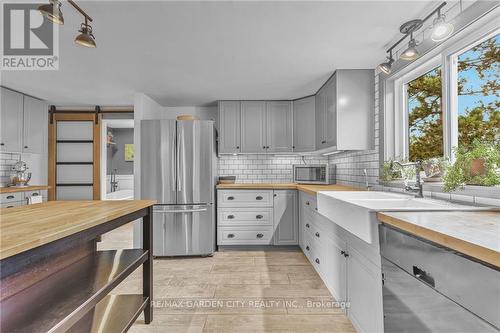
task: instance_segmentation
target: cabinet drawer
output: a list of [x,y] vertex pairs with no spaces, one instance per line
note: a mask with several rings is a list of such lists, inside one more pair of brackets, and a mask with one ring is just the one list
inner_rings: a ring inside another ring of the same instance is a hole
[[26,198],[36,196],[41,196],[45,198],[47,197],[47,190],[35,190],[33,191],[28,191],[24,192]]
[[18,201],[22,201],[24,198],[24,192],[14,192],[12,193],[8,193],[0,194],[0,203],[10,203]]
[[226,208],[220,208],[218,215],[218,225],[251,225],[255,226],[266,225],[273,226],[273,208],[234,208],[230,209]]
[[249,245],[262,244],[267,245],[272,244],[273,231],[273,227],[251,227],[243,228],[245,227],[238,228],[222,227],[218,229],[218,245]]
[[253,190],[218,190],[218,203],[219,207],[273,207],[273,190],[261,190],[257,191]]
[[4,209],[10,208],[17,207],[25,205],[25,202],[23,201],[15,201],[17,202],[0,203],[0,208],[6,208]]
[[303,204],[306,211],[316,211],[317,207],[317,201],[315,196],[310,195],[306,193],[302,193],[302,197],[301,195],[302,200],[301,204]]

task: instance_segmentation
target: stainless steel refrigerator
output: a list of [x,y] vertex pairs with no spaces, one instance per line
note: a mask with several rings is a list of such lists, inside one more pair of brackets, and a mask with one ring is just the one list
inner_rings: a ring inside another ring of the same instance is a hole
[[141,125],[141,146],[140,150],[141,166],[141,199],[156,199],[158,204],[153,207],[153,256],[162,256],[211,255],[215,250],[215,215],[214,208],[216,157],[215,150],[214,122],[210,121],[142,120]]

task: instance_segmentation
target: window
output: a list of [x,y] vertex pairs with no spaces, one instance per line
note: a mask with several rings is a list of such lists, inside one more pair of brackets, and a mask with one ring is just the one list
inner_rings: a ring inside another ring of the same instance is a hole
[[406,107],[408,114],[408,132],[409,138],[408,143],[409,147],[408,152],[408,157],[410,161],[423,160],[435,157],[443,156],[443,125],[441,99],[442,92],[441,83],[441,67],[437,67],[413,80],[406,84]]
[[500,34],[496,35],[468,49],[457,57],[457,87],[458,145],[468,147],[475,139],[484,142],[500,141]]

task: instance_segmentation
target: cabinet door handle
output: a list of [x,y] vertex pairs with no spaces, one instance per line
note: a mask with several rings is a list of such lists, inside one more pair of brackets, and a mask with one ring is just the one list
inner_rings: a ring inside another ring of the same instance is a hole
[[10,206],[5,207],[7,208],[14,208],[14,206],[10,205]]
[[320,233],[318,231],[317,233],[316,231],[315,236],[319,238],[320,237]]
[[236,149],[240,149],[240,147],[238,146],[236,146]]
[[228,215],[227,218],[230,219],[234,219],[235,216],[233,215]]
[[257,195],[256,200],[261,200],[264,198],[262,196],[258,196]]
[[307,222],[306,227],[309,228],[310,228],[310,226]]
[[271,146],[266,146],[266,149],[269,149],[270,147]]
[[309,206],[310,204],[310,202],[308,201],[306,201],[306,205]]
[[306,246],[306,250],[309,251],[310,249],[310,247],[308,246]]
[[28,147],[29,146],[24,146],[24,149],[27,149]]
[[256,219],[262,219],[263,217],[263,215],[256,215]]
[[260,233],[255,236],[258,238],[262,238],[264,235],[261,233]]
[[320,264],[320,260],[317,258],[316,257],[315,262],[318,264]]
[[0,146],[4,146],[5,144],[4,143],[0,143]]
[[349,258],[349,254],[345,251],[343,250],[339,253],[342,253],[340,254],[347,258],[348,256]]
[[227,238],[228,237],[229,238],[233,238],[236,236],[233,234],[228,234]]
[[327,142],[325,141],[321,141],[322,144],[325,144]]
[[228,198],[227,196],[227,200],[234,200],[234,197],[233,196],[229,196]]
[[15,197],[13,195],[9,195],[5,198],[8,199],[12,199]]
[[263,149],[266,149],[266,146],[263,146]]

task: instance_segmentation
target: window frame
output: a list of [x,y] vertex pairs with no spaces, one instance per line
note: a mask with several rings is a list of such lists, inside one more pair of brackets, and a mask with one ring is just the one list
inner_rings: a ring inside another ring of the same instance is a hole
[[457,61],[459,55],[476,45],[500,33],[500,28],[495,20],[488,17],[488,22],[478,21],[459,32],[451,38],[422,56],[405,67],[388,76],[382,78],[379,86],[383,88],[382,94],[383,98],[382,104],[384,128],[383,145],[384,149],[383,154],[385,160],[392,159],[407,159],[409,155],[409,141],[408,112],[406,100],[406,84],[435,68],[441,65],[442,87],[441,103],[442,107],[443,135],[443,148],[444,156],[454,161],[453,147],[458,145],[458,126]]

